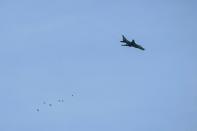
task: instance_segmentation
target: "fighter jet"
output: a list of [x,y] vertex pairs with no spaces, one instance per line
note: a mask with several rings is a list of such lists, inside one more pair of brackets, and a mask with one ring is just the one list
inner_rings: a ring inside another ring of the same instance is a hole
[[119,42],[126,43],[125,45],[121,45],[121,46],[125,46],[137,48],[142,50],[146,50],[140,45],[136,44],[134,40],[130,41],[126,39],[124,35],[122,35],[123,40]]

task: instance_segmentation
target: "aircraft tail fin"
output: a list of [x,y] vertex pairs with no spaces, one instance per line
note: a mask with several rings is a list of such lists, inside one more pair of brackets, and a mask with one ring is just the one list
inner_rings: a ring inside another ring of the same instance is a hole
[[127,40],[123,34],[122,37],[122,41],[119,42],[126,42]]

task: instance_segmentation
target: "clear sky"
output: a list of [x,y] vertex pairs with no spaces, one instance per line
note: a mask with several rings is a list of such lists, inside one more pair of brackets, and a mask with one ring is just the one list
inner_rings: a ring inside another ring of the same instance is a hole
[[[154,0],[79,0],[0,0],[0,105],[0,131],[7,131],[116,131],[197,131],[197,126],[197,36],[197,2],[194,0],[164,0],[162,1]],[[120,46],[120,42],[122,33],[130,40],[135,39],[136,42],[145,47],[145,51]],[[58,103],[57,99],[64,99],[64,102]],[[39,108],[39,113],[35,110]],[[50,102],[53,106],[49,107]],[[46,104],[42,104],[45,100]]]

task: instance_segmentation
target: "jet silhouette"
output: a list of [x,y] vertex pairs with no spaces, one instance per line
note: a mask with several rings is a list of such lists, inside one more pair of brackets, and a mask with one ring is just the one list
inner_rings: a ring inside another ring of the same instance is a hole
[[124,35],[122,35],[123,40],[119,42],[126,43],[125,45],[121,45],[121,46],[125,46],[137,48],[142,50],[146,50],[140,45],[136,44],[134,40],[130,41],[126,39]]

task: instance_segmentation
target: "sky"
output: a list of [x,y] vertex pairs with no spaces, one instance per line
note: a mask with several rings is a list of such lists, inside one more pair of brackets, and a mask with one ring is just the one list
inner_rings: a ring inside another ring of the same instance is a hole
[[[196,37],[197,31],[197,2],[194,0],[164,0],[166,1],[146,0],[58,0],[0,0],[0,37],[0,131],[52,131],[56,130],[61,131],[172,131],[197,131],[197,96],[196,92],[197,82],[197,41]],[[136,43],[141,45],[147,50],[143,51],[134,48],[122,47],[120,42],[122,33],[130,40],[135,39]],[[58,102],[58,99],[63,99],[65,102]],[[48,104],[52,104],[51,108]]]

